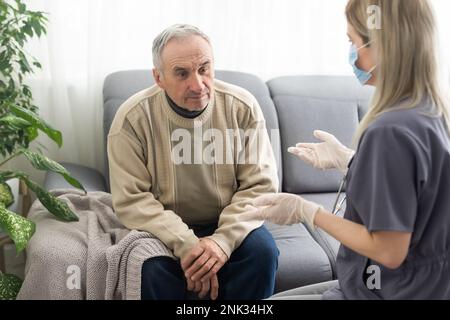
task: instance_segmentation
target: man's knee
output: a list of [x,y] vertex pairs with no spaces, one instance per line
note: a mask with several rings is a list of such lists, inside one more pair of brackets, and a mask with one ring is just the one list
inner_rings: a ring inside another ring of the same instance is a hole
[[247,238],[244,242],[246,246],[246,254],[249,258],[257,263],[262,267],[266,266],[270,271],[277,268],[278,262],[279,251],[273,238],[270,232],[263,226],[249,234]]
[[163,257],[157,257],[149,259],[144,262],[142,266],[142,277],[159,276],[160,276],[168,271],[176,269],[176,266],[177,262],[171,258],[162,256]]
[[167,281],[182,277],[182,272],[181,267],[178,262],[173,259],[169,257],[161,256],[163,257],[157,257],[146,260],[142,266],[142,275],[141,273],[142,285],[144,287],[149,287],[158,286],[162,282]]
[[180,264],[172,258],[166,257],[155,257],[145,261],[142,267],[141,288],[141,298],[145,300],[153,300],[166,299],[172,300],[184,299],[185,295],[185,282],[183,279],[183,275]]

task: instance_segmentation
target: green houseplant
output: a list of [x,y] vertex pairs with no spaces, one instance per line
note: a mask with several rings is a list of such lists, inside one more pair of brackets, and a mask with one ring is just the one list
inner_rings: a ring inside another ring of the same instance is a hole
[[[25,249],[29,240],[35,232],[35,223],[7,209],[14,201],[9,185],[5,182],[11,179],[20,179],[29,189],[33,191],[42,204],[54,215],[61,220],[70,222],[78,220],[77,216],[71,211],[67,204],[61,201],[32,181],[26,172],[4,169],[6,164],[13,159],[20,156],[26,158],[35,169],[55,172],[62,175],[71,185],[84,190],[83,186],[62,166],[43,155],[40,149],[36,151],[31,150],[31,143],[42,133],[46,135],[61,148],[63,142],[61,132],[53,128],[38,116],[38,107],[33,104],[33,99],[30,87],[25,84],[25,78],[41,67],[38,61],[27,54],[24,47],[28,40],[36,36],[40,37],[46,33],[46,27],[47,17],[43,12],[29,11],[22,0],[0,0],[0,226],[6,234],[14,243],[18,253]],[[21,281],[17,276],[5,274],[0,271],[0,299],[14,299],[17,295],[21,286]]]

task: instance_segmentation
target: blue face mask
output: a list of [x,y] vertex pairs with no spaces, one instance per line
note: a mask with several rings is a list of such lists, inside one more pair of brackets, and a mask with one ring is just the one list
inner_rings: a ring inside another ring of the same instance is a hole
[[358,55],[358,51],[363,48],[369,45],[370,44],[367,44],[359,48],[358,48],[353,44],[352,43],[350,50],[349,61],[353,69],[355,75],[362,85],[364,85],[373,77],[372,73],[376,66],[371,69],[370,71],[366,71],[362,70],[356,66],[356,62],[357,62],[359,58]]

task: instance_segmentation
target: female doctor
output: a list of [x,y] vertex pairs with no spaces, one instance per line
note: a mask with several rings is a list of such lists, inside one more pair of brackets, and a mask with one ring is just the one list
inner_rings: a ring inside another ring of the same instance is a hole
[[[438,78],[435,20],[429,0],[349,0],[346,10],[349,37],[351,44],[350,59],[357,77],[362,83],[375,86],[376,90],[372,103],[356,134],[357,153],[345,147],[332,135],[317,130],[314,135],[324,142],[316,144],[299,144],[288,151],[317,168],[324,169],[336,168],[346,173],[346,188],[347,204],[344,218],[338,217],[317,204],[292,194],[276,194],[263,196],[255,200],[250,216],[280,224],[304,223],[324,230],[342,243],[337,258],[337,281],[292,290],[273,296],[277,299],[450,299],[450,129],[449,106]],[[367,8],[375,4],[381,11],[381,29],[369,29]]]

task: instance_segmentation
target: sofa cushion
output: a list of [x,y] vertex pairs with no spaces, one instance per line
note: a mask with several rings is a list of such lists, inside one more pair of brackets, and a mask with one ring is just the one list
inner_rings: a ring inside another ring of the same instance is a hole
[[287,152],[288,148],[299,142],[318,142],[313,136],[313,131],[317,129],[328,131],[333,134],[346,145],[350,146],[358,123],[365,113],[373,90],[369,88],[362,87],[353,77],[315,76],[293,76],[274,79],[268,82],[269,88],[277,110],[279,120],[283,166],[283,191],[297,194],[310,193],[337,192],[342,174],[337,171],[319,171],[305,164]]
[[332,192],[337,190],[343,174],[336,170],[317,170],[313,168],[287,152],[288,147],[295,146],[298,142],[318,142],[313,136],[313,131],[317,129],[323,130],[333,134],[343,143],[351,146],[352,136],[358,124],[357,104],[352,101],[334,101],[323,99],[312,98],[293,96],[277,96],[274,100],[277,106],[279,116],[283,155],[284,180],[283,189],[286,192],[299,194],[301,193]]
[[[74,177],[82,184],[86,191],[90,192],[93,191],[106,191],[106,186],[103,175],[97,170],[80,165],[69,163],[65,163],[61,163],[71,174]],[[47,172],[44,183],[44,187],[46,190],[65,189],[70,189],[74,188],[59,174],[52,172]]]
[[[104,173],[109,191],[109,180],[108,163],[106,153],[106,142],[110,127],[118,108],[131,96],[140,91],[153,85],[154,81],[151,70],[133,70],[117,72],[112,74],[105,79],[104,88],[104,119],[103,124],[105,144],[105,171]],[[278,173],[280,180],[280,188],[282,181],[282,163],[280,149],[280,141],[277,114],[268,89],[265,83],[255,75],[240,72],[226,71],[216,71],[216,78],[223,81],[239,86],[247,90],[254,95],[260,105],[265,117],[268,131],[274,152],[278,168]]]
[[271,233],[275,241],[280,252],[276,277],[275,293],[311,284],[328,281],[333,279],[333,270],[329,259],[326,253],[322,248],[315,240],[305,226],[301,224],[290,226],[278,226],[270,223],[266,223],[267,228]]
[[360,115],[360,119],[367,109],[369,100],[373,93],[373,88],[369,86],[362,87],[355,77],[351,76],[332,76],[326,75],[312,76],[286,76],[273,79],[267,82],[268,87],[272,97],[283,95],[308,97],[315,98],[327,98],[331,100],[352,100],[357,101]]

